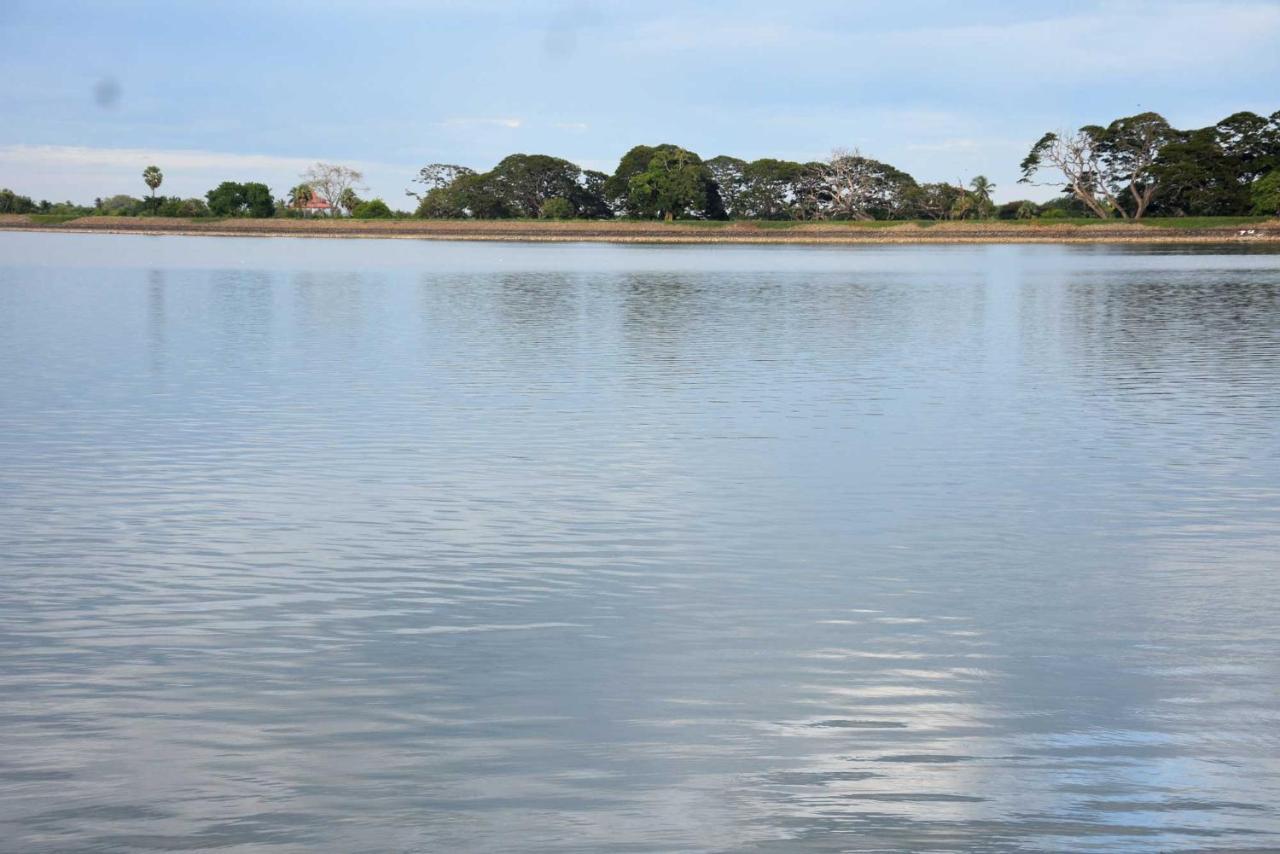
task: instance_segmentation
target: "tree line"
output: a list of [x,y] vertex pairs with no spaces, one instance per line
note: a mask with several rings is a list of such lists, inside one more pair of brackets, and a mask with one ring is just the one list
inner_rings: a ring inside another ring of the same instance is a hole
[[[1178,131],[1157,113],[1147,112],[1070,132],[1048,132],[1034,144],[1021,164],[1021,183],[1057,187],[1061,195],[1045,203],[1020,200],[997,205],[992,199],[993,184],[982,174],[966,182],[920,182],[901,169],[843,148],[821,161],[799,162],[766,158],[749,161],[723,154],[706,160],[677,144],[639,145],[624,154],[613,174],[583,168],[565,159],[539,154],[512,154],[484,173],[459,164],[432,163],[420,169],[406,193],[415,200],[414,216],[437,219],[604,219],[885,220],[1022,219],[1079,216],[1132,219],[1148,216],[1196,216],[1269,215],[1280,212],[1280,111],[1267,116],[1240,111],[1209,127]],[[349,167],[318,163],[280,200],[262,182],[224,182],[200,199],[156,196],[164,175],[153,165],[142,172],[151,197],[116,196],[96,200],[93,208],[33,201],[8,190],[0,191],[0,213],[66,213],[120,215],[256,217],[321,215],[379,219],[410,214],[393,210],[382,199],[361,199],[363,175]]]
[[1173,129],[1161,115],[1148,112],[1067,133],[1045,133],[1021,164],[1023,183],[1058,187],[1062,195],[1044,204],[1022,199],[997,206],[992,200],[993,184],[982,174],[967,182],[920,182],[903,170],[853,151],[838,149],[823,161],[799,162],[764,158],[751,162],[724,154],[704,161],[696,153],[674,145],[636,146],[625,154],[612,175],[582,169],[567,160],[544,155],[512,154],[484,174],[456,164],[431,164],[421,169],[409,194],[417,200],[416,216],[432,218],[578,218],[814,220],[932,220],[1088,216],[1135,219],[1148,215],[1189,216],[1269,215],[1280,212],[1280,110],[1267,118],[1250,112],[1235,113],[1212,126],[1188,131]]

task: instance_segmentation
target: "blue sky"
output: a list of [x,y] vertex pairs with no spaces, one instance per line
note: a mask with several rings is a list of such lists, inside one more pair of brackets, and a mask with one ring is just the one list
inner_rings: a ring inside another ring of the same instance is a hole
[[193,2],[0,0],[0,184],[32,196],[82,201],[119,192],[142,195],[141,168],[154,161],[165,171],[164,193],[198,196],[222,179],[265,181],[281,196],[307,164],[321,159],[363,168],[371,194],[408,207],[403,191],[419,165],[440,160],[486,169],[508,152],[549,153],[608,172],[633,144],[671,142],[711,155],[818,159],[839,145],[905,168],[921,180],[965,180],[980,172],[996,180],[998,199],[1052,194],[1016,185],[1017,164],[1039,134],[1153,109],[1181,127],[1201,126],[1242,108],[1267,113],[1280,109],[1280,0],[1065,2],[824,2],[663,2],[432,0]]

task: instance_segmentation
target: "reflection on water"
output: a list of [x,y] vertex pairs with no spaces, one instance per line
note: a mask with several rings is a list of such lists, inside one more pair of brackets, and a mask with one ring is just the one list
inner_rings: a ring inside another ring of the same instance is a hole
[[1112,851],[1273,849],[1280,844],[1280,585],[1280,255],[1070,248],[692,249],[0,235],[0,654],[0,848],[25,851],[262,850]]

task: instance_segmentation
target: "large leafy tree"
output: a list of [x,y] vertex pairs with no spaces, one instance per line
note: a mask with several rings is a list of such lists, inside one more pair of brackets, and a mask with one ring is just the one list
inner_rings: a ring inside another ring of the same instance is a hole
[[209,211],[218,216],[245,216],[257,218],[269,218],[275,214],[275,203],[270,190],[265,184],[257,182],[238,183],[234,182],[224,182],[206,194]]
[[1267,215],[1280,216],[1280,169],[1275,169],[1254,183],[1251,188],[1252,213],[1260,215]]
[[654,155],[661,149],[676,149],[676,146],[665,144],[657,146],[637,145],[623,155],[614,173],[605,183],[603,188],[605,197],[615,211],[633,216],[638,214],[629,204],[629,184],[631,179],[647,169]]
[[1274,113],[1268,119],[1250,112],[1237,112],[1216,124],[1213,129],[1214,138],[1223,155],[1228,158],[1241,184],[1251,184],[1263,175],[1280,167],[1280,112]]
[[747,184],[745,175],[747,164],[744,160],[726,155],[720,155],[704,162],[716,183],[726,214],[731,217],[739,218],[750,215],[743,210],[742,196]]
[[579,187],[574,199],[578,215],[586,218],[599,219],[613,218],[615,212],[613,207],[609,202],[605,189],[610,176],[602,172],[591,170],[584,170],[579,180]]
[[799,218],[798,211],[805,193],[806,181],[811,171],[808,166],[796,162],[765,158],[754,161],[746,165],[742,175],[742,186],[737,195],[736,216],[767,220],[783,220]]
[[487,174],[477,174],[468,170],[468,172],[460,174],[448,184],[434,188],[425,194],[415,213],[419,217],[439,219],[493,219],[511,217],[512,213],[489,181]]
[[1098,134],[1098,147],[1103,171],[1100,178],[1121,215],[1139,219],[1145,214],[1159,188],[1158,174],[1155,167],[1161,149],[1177,135],[1164,118],[1153,111],[1118,119]]
[[1222,150],[1214,127],[1184,133],[1163,147],[1153,171],[1161,189],[1160,195],[1153,201],[1151,211],[1160,215],[1231,215],[1247,213],[1250,207],[1249,186],[1240,179],[1238,164]]
[[241,214],[244,204],[243,184],[227,181],[220,184],[205,195],[210,212],[216,216],[236,216]]
[[581,169],[569,161],[545,155],[513,154],[503,159],[487,176],[488,182],[505,207],[517,216],[533,218],[539,216],[543,205],[549,199],[560,198],[573,203],[580,194]]
[[258,182],[248,182],[243,185],[244,214],[250,217],[259,218],[268,218],[273,216],[275,212],[275,202],[269,187],[265,184]]
[[965,190],[961,187],[944,182],[920,184],[909,192],[907,203],[912,217],[933,220],[942,220],[950,218],[954,213],[960,200],[965,194]]
[[724,215],[716,184],[710,171],[695,153],[673,146],[664,146],[655,152],[645,170],[633,176],[628,183],[628,208],[640,216],[658,218],[668,221],[679,218],[720,218]]

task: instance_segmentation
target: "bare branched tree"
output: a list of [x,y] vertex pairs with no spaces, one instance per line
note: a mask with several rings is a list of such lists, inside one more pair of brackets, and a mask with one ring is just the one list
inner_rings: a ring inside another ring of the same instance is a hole
[[413,179],[414,183],[422,185],[425,189],[419,192],[411,188],[406,189],[406,195],[421,200],[430,191],[450,186],[460,177],[476,174],[474,170],[464,166],[439,163],[432,163],[420,169],[417,177]]
[[[1109,218],[1117,214],[1124,218],[1141,218],[1155,196],[1158,186],[1154,169],[1160,151],[1176,134],[1162,117],[1152,112],[1113,121],[1108,127],[1087,126],[1072,134],[1046,133],[1033,147],[1021,165],[1023,175],[1019,183],[1046,185],[1032,180],[1042,168],[1049,167],[1061,174],[1061,180],[1048,182],[1049,186],[1062,186],[1100,218]],[[1126,195],[1130,200],[1128,208],[1122,200]]]
[[359,171],[345,166],[323,163],[317,163],[302,174],[302,180],[331,205],[330,216],[338,215],[339,205],[344,195],[348,191],[368,189],[361,185],[363,174]]
[[839,148],[833,150],[822,171],[823,182],[822,203],[818,208],[820,218],[844,218],[862,220],[871,220],[873,216],[869,209],[876,198],[879,189],[874,161],[864,158],[858,150]]
[[1073,134],[1046,133],[1033,147],[1021,165],[1023,175],[1019,182],[1044,186],[1061,186],[1061,181],[1037,182],[1032,180],[1042,167],[1048,166],[1060,173],[1069,191],[1099,218],[1110,218],[1118,207],[1116,200],[1108,192],[1101,178],[1102,166],[1097,136],[1085,129]]

